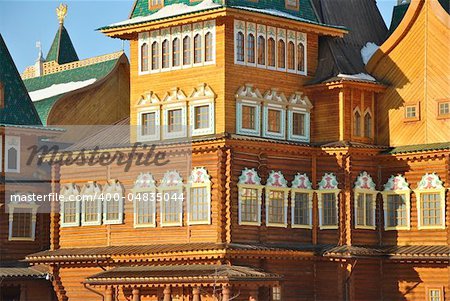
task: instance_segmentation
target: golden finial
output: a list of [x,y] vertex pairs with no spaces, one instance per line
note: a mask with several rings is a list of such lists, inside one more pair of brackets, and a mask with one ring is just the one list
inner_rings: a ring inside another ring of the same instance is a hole
[[67,4],[63,4],[61,3],[57,9],[56,7],[56,13],[60,24],[63,24],[64,22],[64,20],[67,14]]

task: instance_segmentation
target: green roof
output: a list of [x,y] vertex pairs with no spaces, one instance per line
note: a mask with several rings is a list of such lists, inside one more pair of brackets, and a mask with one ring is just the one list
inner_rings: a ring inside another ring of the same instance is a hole
[[400,146],[392,148],[384,153],[391,154],[411,153],[420,152],[436,151],[443,150],[450,150],[450,142],[444,142],[440,143],[422,144],[414,145]]
[[[243,0],[214,0],[215,3],[221,4],[227,7],[246,7],[260,9],[270,9],[284,12],[303,19],[314,22],[319,22],[312,6],[310,0],[299,0],[300,8],[299,10],[286,9],[285,4],[285,0],[260,0],[255,2]],[[149,10],[149,0],[136,0],[135,5],[131,14],[131,18],[147,16],[156,12],[160,9]],[[199,4],[201,1],[181,0],[164,0],[164,6],[168,6],[174,4],[185,4],[191,6]]]
[[[32,78],[24,80],[24,83],[29,92],[31,92],[47,88],[54,85],[73,82],[84,81],[95,78],[97,81],[108,75],[114,68],[120,57],[113,59],[86,66],[76,68],[46,75],[39,77]],[[50,112],[54,104],[68,92],[37,101],[33,102],[40,117],[44,125],[47,124],[47,120]]]
[[79,59],[68,33],[64,26],[61,24],[56,34],[46,58],[46,62],[52,61],[56,61],[60,64],[63,64],[79,60]]
[[4,105],[2,109],[0,106],[0,124],[23,125],[40,125],[42,124],[29,96],[18,71],[9,52],[1,34],[0,35],[0,81],[4,88]]
[[389,35],[391,35],[395,30],[401,22],[405,15],[407,10],[409,7],[409,3],[404,3],[394,7],[393,11],[392,18],[389,30]]

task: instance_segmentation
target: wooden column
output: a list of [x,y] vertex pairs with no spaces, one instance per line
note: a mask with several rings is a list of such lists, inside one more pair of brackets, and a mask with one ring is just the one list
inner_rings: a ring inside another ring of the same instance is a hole
[[200,288],[198,287],[194,287],[192,291],[193,295],[193,297],[192,301],[200,301]]
[[107,301],[114,301],[113,296],[113,291],[112,287],[108,287],[110,286],[106,287],[105,292],[105,296],[104,300]]
[[137,288],[133,288],[132,293],[133,298],[132,301],[139,301],[141,300],[140,295],[140,290]]
[[230,299],[230,290],[229,286],[223,286],[222,291],[222,301],[229,301]]
[[164,298],[163,301],[171,301],[171,290],[170,286],[166,286],[163,293],[164,294]]

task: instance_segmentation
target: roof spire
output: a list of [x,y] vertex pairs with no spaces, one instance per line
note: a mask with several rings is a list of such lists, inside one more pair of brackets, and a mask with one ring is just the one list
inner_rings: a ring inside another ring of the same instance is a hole
[[42,49],[42,45],[40,41],[37,41],[36,43],[36,47],[38,50],[38,57],[36,61],[44,61]]
[[65,4],[61,3],[56,9],[56,14],[58,18],[60,24],[62,25],[67,14],[67,4]]

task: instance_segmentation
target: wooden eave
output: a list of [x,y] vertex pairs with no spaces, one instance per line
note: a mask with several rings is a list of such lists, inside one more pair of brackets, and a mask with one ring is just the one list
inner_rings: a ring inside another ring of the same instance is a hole
[[379,93],[382,93],[389,87],[381,83],[361,81],[349,80],[342,79],[342,80],[330,82],[326,82],[307,86],[304,86],[304,89],[309,92],[318,91],[338,89],[352,88]]

